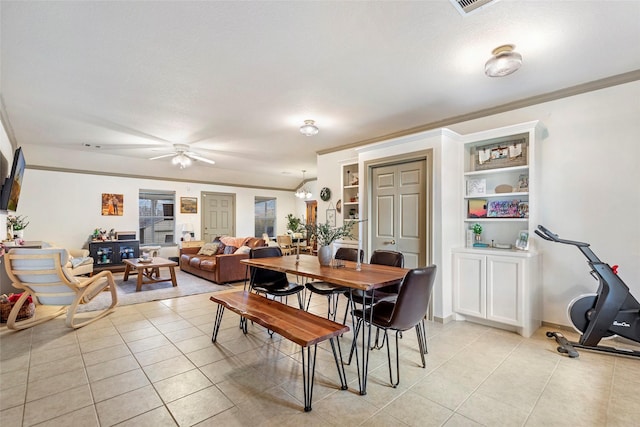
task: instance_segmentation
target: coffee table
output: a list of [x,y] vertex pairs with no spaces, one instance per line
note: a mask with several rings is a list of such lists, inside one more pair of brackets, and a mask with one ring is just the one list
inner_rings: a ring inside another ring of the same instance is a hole
[[[123,263],[125,264],[124,281],[127,281],[132,270],[137,270],[138,275],[137,280],[136,292],[140,291],[143,284],[149,284],[167,281],[171,281],[173,286],[176,288],[177,284],[174,267],[178,265],[176,262],[166,259],[158,257],[150,258],[150,261],[144,262],[137,258],[135,259],[123,259]],[[169,268],[170,278],[161,278],[159,274],[159,269],[165,267]]]

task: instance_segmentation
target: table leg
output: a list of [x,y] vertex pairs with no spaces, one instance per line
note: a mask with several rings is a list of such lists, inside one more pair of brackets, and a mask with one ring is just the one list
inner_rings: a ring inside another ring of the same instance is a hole
[[124,274],[123,281],[127,281],[129,277],[129,274],[131,270],[131,265],[129,264],[125,264],[125,270]]
[[144,269],[143,268],[139,268],[138,271],[137,284],[136,288],[136,292],[142,291],[141,290],[143,282]]
[[[171,280],[173,287],[177,287],[176,275],[175,274],[174,266],[170,266],[169,268],[170,272]],[[159,274],[157,271],[156,274],[157,278],[159,278]],[[159,269],[158,270],[159,272]]]
[[[304,411],[308,412],[312,410],[311,406],[313,389],[315,370],[315,365],[317,348],[317,344],[313,345],[313,350],[310,348],[301,347],[302,357],[303,380],[304,394]],[[306,361],[305,358],[305,352],[306,354]]]
[[[369,312],[370,317],[368,323],[364,318],[363,320],[364,326],[362,340],[362,382],[360,390],[360,395],[366,395],[367,380],[368,374],[369,353],[371,346],[371,335],[373,311],[371,308]],[[365,291],[363,298],[363,316],[366,315],[366,307],[373,307],[374,297],[375,290],[371,289],[371,297],[370,304],[367,306],[367,294]]]
[[225,307],[223,305],[219,304],[218,305],[215,318],[213,331],[212,336],[212,342],[216,342],[217,338],[217,336],[221,323],[224,312]]
[[347,390],[348,388],[344,366],[342,359],[341,347],[340,346],[339,339],[335,340],[337,344],[338,349],[338,353],[336,353],[335,345],[334,343],[334,339],[330,337],[330,342],[338,371],[339,378],[341,383],[341,390]]

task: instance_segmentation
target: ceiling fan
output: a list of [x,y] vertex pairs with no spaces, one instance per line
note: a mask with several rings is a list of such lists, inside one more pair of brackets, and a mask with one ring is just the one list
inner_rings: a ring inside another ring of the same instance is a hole
[[172,153],[162,155],[150,158],[150,160],[154,160],[173,156],[172,160],[172,164],[180,166],[180,169],[184,169],[192,164],[192,160],[200,161],[211,164],[215,164],[215,161],[206,158],[195,152],[190,151],[189,145],[185,144],[173,144],[174,150],[176,150]]

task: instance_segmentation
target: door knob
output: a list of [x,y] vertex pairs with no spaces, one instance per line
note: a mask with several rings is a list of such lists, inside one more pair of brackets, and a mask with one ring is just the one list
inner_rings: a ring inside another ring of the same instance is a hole
[[389,244],[394,245],[396,244],[395,240],[391,240],[393,241],[384,242],[385,244]]

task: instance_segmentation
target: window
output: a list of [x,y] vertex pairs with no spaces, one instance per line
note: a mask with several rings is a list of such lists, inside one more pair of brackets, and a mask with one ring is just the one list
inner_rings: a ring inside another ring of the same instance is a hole
[[175,197],[175,192],[170,191],[148,190],[140,190],[139,195],[139,233],[141,245],[171,245],[175,244],[175,219],[174,215]]
[[271,198],[255,197],[255,237],[261,237],[264,232],[270,237],[275,237],[276,213],[276,198]]

